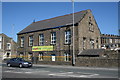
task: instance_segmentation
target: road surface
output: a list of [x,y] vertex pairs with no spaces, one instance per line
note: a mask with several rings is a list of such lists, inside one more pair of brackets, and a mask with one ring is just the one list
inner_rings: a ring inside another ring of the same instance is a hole
[[3,64],[2,67],[2,77],[5,78],[118,78],[118,69],[116,68],[98,68],[82,67],[65,66],[59,65],[61,66],[53,65],[33,65],[33,67],[29,68],[25,68],[11,67],[7,67],[6,64]]

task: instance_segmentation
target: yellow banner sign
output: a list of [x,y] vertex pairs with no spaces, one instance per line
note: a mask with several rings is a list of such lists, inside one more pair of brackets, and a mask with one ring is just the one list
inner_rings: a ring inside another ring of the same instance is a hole
[[33,46],[32,49],[32,51],[53,51],[53,46]]

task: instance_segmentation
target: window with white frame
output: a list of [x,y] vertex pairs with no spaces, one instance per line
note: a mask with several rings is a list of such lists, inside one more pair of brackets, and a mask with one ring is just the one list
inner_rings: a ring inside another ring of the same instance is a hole
[[33,46],[33,36],[29,36],[29,46]]
[[110,43],[112,43],[112,39],[109,39]]
[[51,35],[51,44],[56,44],[56,32],[52,32]]
[[40,34],[39,37],[39,45],[44,45],[44,34]]
[[43,53],[41,51],[39,54],[39,61],[42,61],[43,59]]
[[90,48],[93,49],[94,49],[94,42],[95,44],[94,39],[90,39]]
[[11,43],[7,43],[7,49],[11,49]]
[[115,43],[119,43],[118,39],[115,39]]
[[0,41],[2,41],[2,36],[0,36]]
[[69,30],[67,31],[65,31],[65,44],[70,44],[71,42],[71,31]]
[[93,24],[90,22],[89,23],[89,31],[92,31],[93,33],[94,29]]
[[0,42],[0,49],[2,49],[2,42]]
[[21,42],[20,46],[23,47],[24,47],[24,37],[21,37]]
[[24,57],[24,53],[22,52],[20,52],[19,57],[22,58]]
[[64,61],[69,61],[69,55],[70,54],[66,53],[64,55]]
[[28,53],[28,59],[31,60],[32,60],[33,54],[32,53]]
[[86,39],[87,38],[83,37],[83,51],[86,47],[85,48],[86,43]]

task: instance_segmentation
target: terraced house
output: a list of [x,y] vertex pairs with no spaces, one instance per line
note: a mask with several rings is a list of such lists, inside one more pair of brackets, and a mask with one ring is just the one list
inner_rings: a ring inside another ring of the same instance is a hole
[[73,45],[73,34],[75,35],[74,38],[75,57],[77,58],[77,55],[81,53],[83,50],[90,49],[98,49],[101,47],[101,43],[100,36],[101,33],[99,29],[95,19],[93,15],[92,14],[91,10],[85,10],[83,11],[82,11],[74,13],[75,21],[74,26],[74,34],[73,31],[73,18],[72,14],[69,14],[61,16],[56,17],[49,19],[44,20],[31,23],[31,24],[17,34],[18,36],[18,42],[19,46],[18,51],[18,56],[23,57],[26,59],[31,60],[35,61],[34,62],[50,64],[72,64]]
[[3,60],[6,59],[13,58],[11,57],[16,57],[17,49],[17,43],[10,37],[9,37],[3,33],[1,33],[0,36],[0,58],[1,56]]
[[120,49],[120,36],[116,35],[102,34],[101,35],[101,44],[102,48],[106,49],[115,50]]

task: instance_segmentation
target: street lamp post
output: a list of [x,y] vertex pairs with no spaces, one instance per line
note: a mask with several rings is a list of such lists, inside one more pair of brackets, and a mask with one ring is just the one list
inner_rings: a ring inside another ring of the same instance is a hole
[[75,44],[74,35],[74,0],[72,0],[72,5],[73,17],[73,48],[72,61],[72,66],[76,65],[75,64],[75,51],[74,42]]

